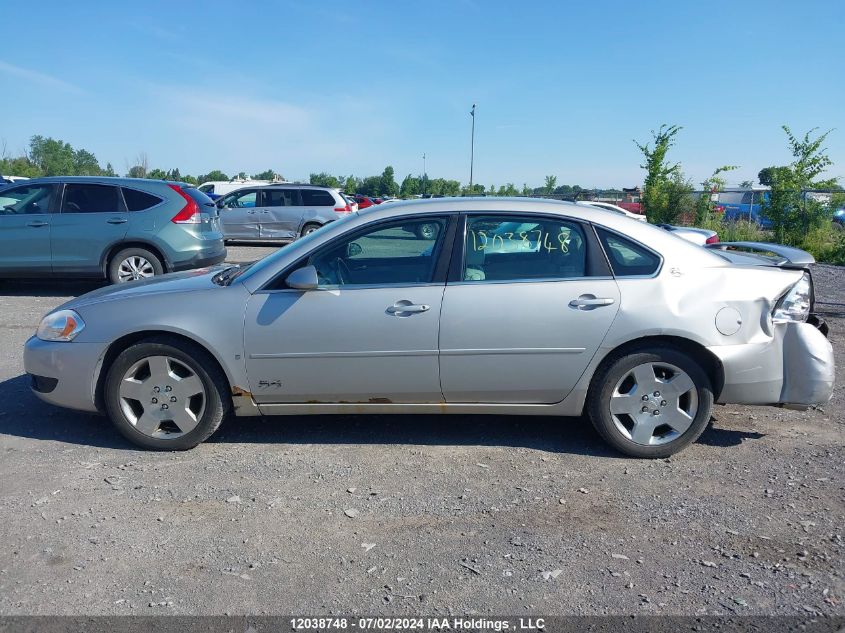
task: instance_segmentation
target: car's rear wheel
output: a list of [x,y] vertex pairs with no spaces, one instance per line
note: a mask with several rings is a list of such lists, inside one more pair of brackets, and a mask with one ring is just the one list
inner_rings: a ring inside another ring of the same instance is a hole
[[109,369],[106,379],[104,397],[107,413],[119,432],[136,445],[155,450],[183,450],[192,448],[209,438],[218,428],[230,407],[227,379],[213,359],[204,349],[173,337],[161,337],[143,341],[128,348],[119,355]]
[[148,250],[140,248],[132,247],[120,251],[112,257],[108,267],[109,280],[113,283],[123,283],[129,281],[144,279],[163,274],[163,264],[157,256]]
[[588,415],[600,435],[615,448],[624,453],[635,457],[656,458],[672,455],[696,440],[705,429],[709,421],[713,403],[712,386],[707,374],[693,358],[678,350],[666,346],[640,350],[612,358],[601,366],[593,380],[587,404]]
[[318,230],[322,226],[319,224],[313,223],[309,223],[304,225],[301,231],[301,237],[303,237]]

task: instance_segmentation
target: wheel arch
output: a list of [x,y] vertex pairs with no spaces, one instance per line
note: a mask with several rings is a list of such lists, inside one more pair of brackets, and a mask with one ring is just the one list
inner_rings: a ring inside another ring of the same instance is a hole
[[138,240],[128,240],[114,243],[105,250],[101,258],[100,267],[103,275],[108,277],[108,268],[115,255],[122,250],[129,248],[141,248],[149,251],[158,258],[161,263],[165,273],[172,271],[173,266],[159,247],[150,242]]
[[603,368],[623,356],[640,351],[657,347],[667,347],[675,349],[688,355],[698,362],[710,379],[714,395],[714,401],[717,401],[724,386],[724,369],[718,357],[700,343],[684,337],[668,335],[653,335],[630,340],[625,342],[610,350],[597,365],[590,380],[589,392],[596,386],[596,378]]
[[106,378],[110,367],[121,353],[133,345],[147,339],[162,337],[177,339],[198,347],[207,353],[214,361],[229,385],[229,390],[226,395],[231,405],[232,391],[232,378],[218,356],[209,346],[198,340],[181,332],[158,329],[154,330],[142,330],[126,334],[113,341],[106,350],[99,364],[97,377],[95,385],[94,396],[96,406],[99,411],[105,411],[104,392]]

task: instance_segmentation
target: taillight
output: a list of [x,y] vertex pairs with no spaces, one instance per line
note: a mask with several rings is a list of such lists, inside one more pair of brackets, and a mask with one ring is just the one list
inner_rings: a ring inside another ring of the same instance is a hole
[[186,204],[170,221],[176,224],[199,224],[204,221],[198,203],[185,193],[180,186],[171,184],[169,187],[179,194],[185,200]]
[[705,243],[708,244],[712,244],[721,242],[718,235],[714,235],[712,236],[707,238]]
[[352,209],[350,205],[348,204],[342,207],[336,207],[335,206],[334,211],[338,213],[351,213]]

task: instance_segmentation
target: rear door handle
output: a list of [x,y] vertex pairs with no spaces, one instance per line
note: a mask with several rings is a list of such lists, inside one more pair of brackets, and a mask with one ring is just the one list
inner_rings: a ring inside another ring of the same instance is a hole
[[107,219],[107,223],[116,225],[118,224],[122,224],[127,222],[127,218],[112,217],[114,218],[111,218]]
[[429,310],[431,306],[426,304],[414,304],[407,300],[401,300],[386,309],[387,313],[400,316],[425,312]]
[[36,228],[41,227],[48,226],[50,222],[41,221],[38,220],[27,223],[27,226]]
[[582,295],[577,298],[569,302],[569,306],[578,309],[592,309],[598,307],[611,305],[615,303],[614,298],[598,298],[593,295]]

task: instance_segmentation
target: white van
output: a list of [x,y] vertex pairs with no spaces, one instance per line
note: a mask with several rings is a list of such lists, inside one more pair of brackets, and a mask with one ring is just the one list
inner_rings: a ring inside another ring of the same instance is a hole
[[212,194],[210,197],[215,198],[222,196],[245,187],[256,186],[271,184],[278,184],[273,181],[267,180],[235,179],[228,181],[210,181],[199,184],[198,189],[207,195]]

